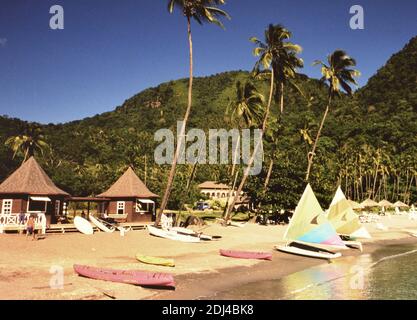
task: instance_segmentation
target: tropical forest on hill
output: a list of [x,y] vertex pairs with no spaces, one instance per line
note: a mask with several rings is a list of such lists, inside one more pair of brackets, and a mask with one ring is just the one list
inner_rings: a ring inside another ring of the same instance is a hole
[[[316,149],[309,180],[322,205],[327,207],[339,183],[348,198],[360,201],[369,198],[415,203],[417,199],[417,36],[398,53],[394,55],[370,80],[351,97],[345,94],[333,100]],[[25,156],[23,151],[18,149],[15,155],[9,137],[36,136],[37,141],[45,142],[46,147],[34,148],[36,158],[57,185],[73,195],[80,196],[96,195],[107,189],[130,165],[155,194],[163,195],[170,169],[169,165],[159,166],[154,163],[154,151],[159,142],[154,142],[154,132],[161,128],[169,128],[176,132],[177,121],[182,119],[187,106],[188,78],[164,83],[154,88],[150,88],[130,98],[112,111],[77,121],[61,124],[36,124],[0,116],[0,182],[20,165]],[[295,86],[286,86],[283,97],[285,108],[281,114],[280,99],[273,99],[264,141],[264,160],[262,174],[249,177],[244,187],[254,204],[264,209],[294,208],[304,188],[308,158],[327,105],[329,88],[326,83],[298,73],[294,78]],[[187,128],[210,129],[240,127],[259,127],[260,123],[249,123],[233,119],[228,107],[236,99],[238,86],[251,81],[258,91],[267,100],[269,93],[269,77],[253,78],[249,71],[230,71],[210,76],[194,79],[192,108]],[[207,179],[232,184],[232,165],[197,165],[187,164],[177,166],[173,189],[168,204],[169,209],[176,209],[185,203],[191,204],[201,198],[196,186]],[[238,180],[242,177],[244,167],[240,166]],[[320,67],[316,74],[320,77]]]

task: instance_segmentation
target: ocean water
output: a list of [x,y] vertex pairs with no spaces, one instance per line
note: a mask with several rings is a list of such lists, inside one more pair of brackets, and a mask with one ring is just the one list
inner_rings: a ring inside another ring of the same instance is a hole
[[351,299],[360,300],[365,299],[388,300],[402,299],[411,300],[417,300],[417,246],[411,245],[407,246],[388,246],[370,254],[366,254],[356,257],[348,257],[337,259],[331,262],[304,270],[279,279],[246,284],[225,292],[220,292],[209,298],[218,299],[258,299],[267,300],[290,299],[313,300],[317,299],[324,300],[340,300]]

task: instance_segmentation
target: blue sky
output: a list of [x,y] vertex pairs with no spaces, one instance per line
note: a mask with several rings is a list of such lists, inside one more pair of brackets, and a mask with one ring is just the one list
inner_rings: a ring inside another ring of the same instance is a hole
[[[2,0],[0,4],[0,114],[43,123],[56,123],[79,119],[112,110],[134,94],[160,83],[188,76],[188,52],[185,20],[179,12],[171,15],[167,12],[167,0]],[[212,25],[201,26],[193,24],[195,59],[195,75],[199,76],[240,69],[249,70],[256,61],[251,52],[253,46],[248,40],[252,35],[263,39],[263,32],[268,23],[282,23],[293,32],[293,40],[304,48],[302,56],[307,66],[301,71],[312,77],[320,77],[319,68],[310,66],[315,59],[323,59],[335,49],[342,48],[355,58],[362,73],[360,80],[361,86],[381,67],[392,54],[400,50],[412,37],[417,35],[417,0],[336,0],[229,0],[223,8],[231,14],[233,20],[225,22],[226,31]],[[349,8],[356,4],[362,5],[365,11],[365,30],[352,30],[349,26],[350,15]],[[65,30],[50,30],[49,25],[50,16],[49,9],[54,3],[64,7]]]

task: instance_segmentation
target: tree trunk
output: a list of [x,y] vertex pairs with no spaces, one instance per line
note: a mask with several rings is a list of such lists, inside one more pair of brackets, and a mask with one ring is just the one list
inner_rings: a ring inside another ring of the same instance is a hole
[[240,144],[240,133],[237,140],[237,142],[234,153],[235,156],[233,158],[232,169],[231,176],[233,180],[233,178],[236,165],[237,155],[237,150]]
[[274,161],[272,158],[270,161],[270,163],[267,174],[264,185],[264,193],[266,193],[267,189],[270,179],[272,172]]
[[330,106],[332,99],[330,94],[329,96],[328,104],[327,106],[320,125],[314,144],[311,152],[309,153],[308,158],[308,166],[305,180],[306,180],[307,183],[309,180],[310,173],[313,162],[313,160],[318,142],[319,139],[321,134],[322,129],[328,113],[329,111]]
[[235,195],[232,202],[228,208],[225,217],[226,222],[227,222],[233,209],[236,202],[244,186],[249,175],[250,169],[253,163],[257,152],[259,148],[263,141],[263,136],[266,129],[268,119],[271,105],[272,101],[274,85],[274,71],[271,67],[271,74],[270,93],[267,107],[262,125],[261,132],[261,136],[259,141],[256,145],[253,152],[243,176],[241,182]]
[[188,100],[188,104],[180,132],[176,150],[167,182],[167,186],[164,195],[162,199],[160,208],[155,221],[156,227],[160,222],[161,216],[165,209],[167,205],[168,201],[172,188],[173,182],[175,177],[176,167],[184,137],[185,133],[186,126],[190,114],[192,103],[193,72],[193,49],[191,27],[191,22],[188,16],[187,23],[189,47],[189,61],[190,65],[189,72],[190,73],[189,80]]
[[285,83],[281,82],[280,87],[280,107],[281,115],[284,111],[284,84]]
[[226,214],[228,213],[229,203],[230,199],[233,194],[236,184],[239,172],[239,170],[237,170],[234,178],[233,181],[232,185],[231,190],[229,190],[227,199],[225,209],[223,213],[223,218],[226,218]]
[[379,161],[377,161],[376,166],[375,172],[373,185],[372,188],[372,193],[371,198],[374,198],[375,196],[375,191],[377,179],[379,167]]

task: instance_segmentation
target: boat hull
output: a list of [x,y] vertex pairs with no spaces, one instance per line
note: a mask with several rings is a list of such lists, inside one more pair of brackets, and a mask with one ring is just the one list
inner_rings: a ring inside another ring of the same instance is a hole
[[93,228],[90,222],[82,217],[76,216],[74,219],[74,224],[77,230],[82,233],[88,235],[92,235],[94,232]]
[[189,235],[179,234],[178,232],[171,230],[165,230],[161,229],[148,225],[147,227],[149,232],[151,235],[159,237],[183,242],[196,243],[200,242],[200,238]]
[[77,264],[73,266],[75,272],[81,276],[93,279],[115,282],[138,285],[143,286],[158,286],[175,287],[174,277],[170,274],[162,273],[154,273],[135,270],[120,270],[92,267],[90,266],[78,265]]
[[89,217],[90,222],[94,224],[96,226],[102,231],[109,233],[115,232],[113,231],[116,229],[111,229],[109,228],[100,221],[91,215]]
[[220,249],[220,254],[223,256],[236,258],[245,259],[255,259],[268,260],[272,260],[272,254],[268,252],[254,252],[246,251],[228,250]]
[[308,257],[313,258],[330,260],[333,259],[338,258],[342,256],[339,252],[336,253],[318,248],[312,246],[302,245],[295,243],[295,244],[283,246],[275,246],[275,249],[279,251],[291,254]]
[[169,259],[165,258],[148,256],[139,254],[136,255],[137,260],[143,263],[148,264],[156,265],[161,266],[171,267],[175,267],[175,264],[174,259]]
[[363,251],[363,247],[361,242],[357,241],[347,240],[348,241],[343,241],[343,242],[347,247],[351,248],[358,249],[362,252]]
[[180,234],[182,234],[197,237],[201,239],[202,240],[210,241],[216,239],[218,239],[218,237],[195,232],[193,230],[182,227],[173,227],[173,228],[169,230],[172,230]]

